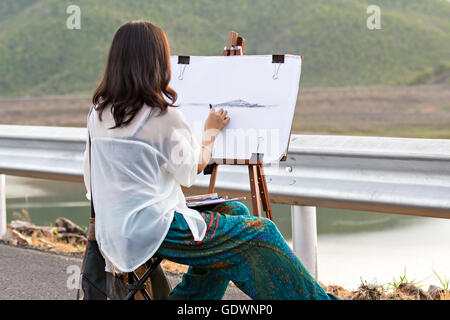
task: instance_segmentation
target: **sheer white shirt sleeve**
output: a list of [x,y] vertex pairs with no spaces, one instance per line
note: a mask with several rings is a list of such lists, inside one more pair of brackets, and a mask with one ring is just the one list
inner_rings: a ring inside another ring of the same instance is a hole
[[182,186],[189,187],[194,183],[197,176],[198,161],[200,154],[200,146],[196,138],[193,134],[190,127],[180,112],[176,110],[173,123],[173,131],[171,132],[169,140],[166,141],[167,145],[164,149],[167,150],[166,154],[168,162],[163,165],[163,169],[172,174],[177,182]]

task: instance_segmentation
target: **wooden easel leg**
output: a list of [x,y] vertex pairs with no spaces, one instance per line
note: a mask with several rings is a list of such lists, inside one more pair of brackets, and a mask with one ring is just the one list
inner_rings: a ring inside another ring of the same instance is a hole
[[257,167],[257,173],[259,189],[262,201],[264,212],[265,210],[266,216],[268,219],[273,220],[272,212],[269,195],[266,180],[264,173],[262,164],[258,164]]
[[218,166],[217,164],[213,164],[213,168],[211,174],[208,191],[208,193],[214,193],[215,188],[215,184],[218,170]]
[[251,194],[252,199],[253,215],[256,216],[261,217],[260,193],[259,190],[257,178],[257,166],[255,165],[249,165],[248,167],[249,171],[249,175]]

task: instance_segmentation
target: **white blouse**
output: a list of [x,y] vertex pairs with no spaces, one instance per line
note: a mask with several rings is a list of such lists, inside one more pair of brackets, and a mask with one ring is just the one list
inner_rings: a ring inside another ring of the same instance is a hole
[[159,115],[159,109],[144,106],[128,126],[122,128],[110,129],[115,124],[109,107],[105,109],[100,122],[97,111],[93,110],[88,118],[88,127],[91,137],[92,148],[91,159],[91,173],[89,169],[89,145],[87,141],[84,162],[84,179],[89,199],[91,182],[93,201],[96,215],[95,234],[100,250],[107,262],[106,272],[114,269],[123,272],[133,271],[153,256],[165,238],[172,222],[175,210],[183,215],[196,242],[204,238],[207,226],[198,211],[187,208],[181,185],[188,187],[194,183],[196,177],[200,148],[181,112],[175,108],[169,107],[164,115]]

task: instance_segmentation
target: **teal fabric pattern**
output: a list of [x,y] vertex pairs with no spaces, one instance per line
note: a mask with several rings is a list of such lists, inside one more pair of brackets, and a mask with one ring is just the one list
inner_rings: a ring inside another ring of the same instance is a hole
[[184,275],[182,280],[169,295],[168,299],[205,300],[221,300],[230,280],[246,294],[253,299],[282,300],[311,299],[324,300],[337,299],[334,295],[326,294],[322,288],[308,272],[287,244],[273,222],[266,218],[252,216],[244,205],[238,202],[229,202],[215,206],[209,210],[200,211],[207,225],[207,232],[202,241],[194,241],[187,224],[182,215],[176,212],[167,236],[157,252],[157,255],[171,261],[190,266],[188,272]]

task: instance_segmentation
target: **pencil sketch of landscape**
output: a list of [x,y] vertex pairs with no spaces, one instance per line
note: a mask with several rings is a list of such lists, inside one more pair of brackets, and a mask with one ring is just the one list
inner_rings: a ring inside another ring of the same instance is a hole
[[[238,100],[233,100],[225,102],[215,104],[211,104],[213,108],[224,108],[228,107],[235,108],[264,108],[273,107],[277,105],[267,105],[255,103],[251,103],[246,101],[242,99],[236,99]],[[199,103],[189,103],[184,105],[201,106],[205,106],[205,105],[209,107],[210,106],[205,104]]]

